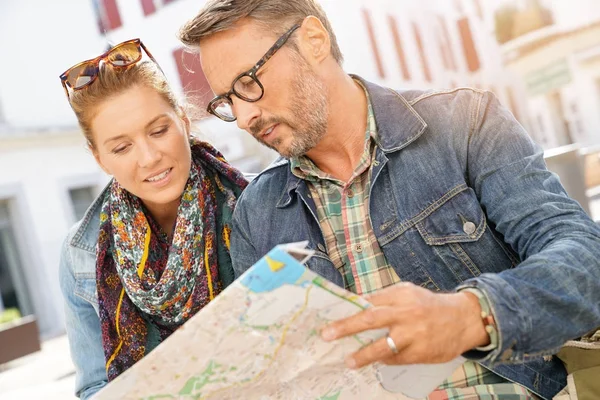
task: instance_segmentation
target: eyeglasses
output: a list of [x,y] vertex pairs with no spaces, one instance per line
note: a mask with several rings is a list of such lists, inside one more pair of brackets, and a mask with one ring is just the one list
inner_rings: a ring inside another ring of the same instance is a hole
[[264,96],[264,87],[256,75],[257,71],[284,45],[289,38],[296,29],[300,28],[300,24],[295,25],[279,38],[275,43],[251,69],[238,75],[233,81],[230,91],[211,100],[207,108],[208,112],[227,122],[232,122],[236,120],[233,112],[231,96],[234,95],[240,99],[247,102],[257,102]]
[[139,62],[142,57],[142,48],[160,70],[160,67],[152,55],[141,41],[140,39],[132,39],[116,45],[98,57],[78,63],[60,75],[61,82],[68,98],[70,98],[68,88],[74,91],[80,90],[88,86],[94,82],[99,75],[100,61],[106,62],[116,68],[126,68]]

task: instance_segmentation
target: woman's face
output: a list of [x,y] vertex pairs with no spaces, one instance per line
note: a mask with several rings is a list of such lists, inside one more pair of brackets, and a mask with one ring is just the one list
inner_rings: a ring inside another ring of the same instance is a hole
[[177,113],[155,90],[142,86],[136,86],[99,104],[94,117],[90,123],[95,146],[94,153],[96,159],[105,172],[113,176],[121,186],[134,195],[140,198],[149,209],[177,207],[189,176],[191,161],[191,152],[189,142],[189,123],[187,119],[182,119]]

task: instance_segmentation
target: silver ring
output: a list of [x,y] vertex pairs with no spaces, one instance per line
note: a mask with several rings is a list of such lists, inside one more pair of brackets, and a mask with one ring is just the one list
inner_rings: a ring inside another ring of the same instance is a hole
[[398,354],[399,352],[394,341],[389,334],[387,334],[386,339],[388,346],[394,354]]

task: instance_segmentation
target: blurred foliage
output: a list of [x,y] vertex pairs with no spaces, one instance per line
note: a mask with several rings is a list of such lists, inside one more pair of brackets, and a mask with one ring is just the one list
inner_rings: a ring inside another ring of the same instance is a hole
[[21,318],[21,316],[20,311],[16,308],[8,308],[0,313],[0,324],[10,322],[17,319]]

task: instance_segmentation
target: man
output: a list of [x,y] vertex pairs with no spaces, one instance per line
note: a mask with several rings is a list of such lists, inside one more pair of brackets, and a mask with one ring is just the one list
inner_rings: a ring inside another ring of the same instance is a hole
[[179,33],[184,44],[198,48],[206,78],[217,95],[208,110],[223,120],[231,121],[283,156],[253,180],[237,203],[231,250],[237,275],[243,272],[277,244],[308,239],[316,255],[307,263],[310,269],[358,294],[369,294],[374,308],[323,329],[323,339],[332,340],[368,329],[387,327],[390,335],[369,345],[347,358],[348,367],[357,368],[376,361],[392,364],[445,362],[463,353],[470,360],[439,389],[435,397],[456,399],[489,394],[515,394],[514,398],[553,397],[566,383],[563,364],[552,355],[566,340],[578,337],[600,324],[600,230],[565,192],[556,176],[546,170],[541,150],[533,144],[523,129],[491,93],[470,89],[433,92],[389,90],[343,72],[342,56],[327,17],[315,0],[212,0]]

